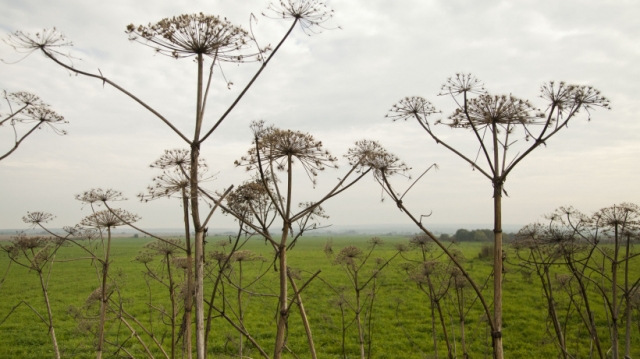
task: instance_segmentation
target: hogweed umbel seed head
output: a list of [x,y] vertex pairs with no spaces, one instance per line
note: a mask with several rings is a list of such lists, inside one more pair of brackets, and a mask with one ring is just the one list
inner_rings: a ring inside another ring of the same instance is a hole
[[48,105],[44,104],[38,96],[27,92],[20,91],[18,92],[8,93],[4,92],[4,96],[6,100],[13,102],[19,105],[42,106],[48,107]]
[[270,197],[262,182],[258,180],[252,180],[244,183],[227,195],[226,199],[229,209],[239,215],[244,216],[246,220],[250,220],[255,215],[263,215],[273,210]]
[[22,218],[24,223],[30,224],[34,226],[46,223],[55,218],[52,214],[44,212],[40,212],[39,211],[35,212],[27,212],[27,215]]
[[515,97],[510,95],[504,95],[500,96],[485,94],[476,98],[468,100],[466,108],[457,108],[445,123],[451,127],[458,128],[470,128],[474,126],[478,129],[488,126],[500,126],[525,125],[535,124],[543,122],[544,115],[527,101]]
[[116,190],[110,189],[104,190],[100,188],[92,189],[86,191],[81,194],[75,196],[76,200],[80,201],[87,204],[100,203],[127,200],[123,196],[122,192]]
[[235,165],[245,167],[248,171],[257,169],[259,161],[264,168],[269,168],[271,163],[276,170],[283,171],[287,169],[289,160],[298,161],[314,184],[319,171],[323,171],[327,168],[337,168],[337,158],[332,156],[330,152],[324,149],[322,142],[315,139],[312,135],[298,131],[284,130],[273,127],[264,127],[264,122],[260,121],[252,123],[251,127],[254,134],[254,146],[248,151],[248,155],[235,161]]
[[480,80],[473,75],[469,73],[457,73],[453,76],[448,78],[445,84],[441,86],[441,91],[438,96],[446,95],[450,95],[455,96],[461,94],[485,94],[486,92],[484,85]]
[[269,17],[287,19],[296,19],[306,34],[310,35],[315,32],[313,28],[318,27],[326,29],[323,24],[333,17],[334,11],[328,8],[323,2],[316,0],[281,0],[277,3],[272,3],[268,6],[267,11],[262,15]]
[[112,228],[124,225],[138,221],[140,217],[125,210],[119,209],[113,209],[111,210],[106,210],[98,211],[84,218],[80,223],[83,226],[93,228]]
[[364,254],[362,250],[356,246],[350,245],[351,246],[344,247],[338,254],[335,259],[335,263],[342,264],[350,266],[354,266],[357,260],[361,258]]
[[345,156],[348,160],[350,165],[358,167],[357,171],[362,172],[371,169],[376,179],[381,179],[383,175],[387,177],[398,174],[405,175],[410,168],[396,156],[385,149],[376,141],[366,140],[356,141],[355,147],[350,148]]
[[248,57],[255,56],[256,54],[245,55],[240,52],[249,47],[250,39],[248,32],[240,27],[233,24],[225,18],[201,13],[197,14],[185,14],[163,19],[154,24],[136,26],[132,24],[128,25],[125,32],[129,35],[129,39],[151,47],[158,53],[176,58],[182,58],[200,55],[212,57],[219,61],[234,62],[242,62]]
[[565,84],[565,82],[558,82],[551,81],[542,85],[540,91],[540,97],[549,102],[547,109],[555,108],[562,115],[566,115],[583,109],[588,112],[591,109],[599,107],[611,109],[609,100],[601,94],[601,92],[590,86]]
[[22,31],[16,31],[11,34],[3,41],[20,53],[27,53],[26,57],[33,52],[39,50],[45,51],[53,56],[58,55],[69,58],[71,56],[62,53],[56,49],[69,46],[73,46],[73,43],[67,39],[64,35],[58,32],[56,28],[44,29],[34,34],[26,33]]
[[406,97],[393,105],[389,112],[385,117],[390,118],[394,121],[404,120],[415,118],[423,122],[428,125],[427,117],[435,113],[439,113],[431,102],[419,96],[413,96],[409,97]]

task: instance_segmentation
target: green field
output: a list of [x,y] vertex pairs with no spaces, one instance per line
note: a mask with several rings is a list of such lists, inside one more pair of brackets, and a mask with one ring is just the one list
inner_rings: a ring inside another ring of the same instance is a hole
[[[408,261],[398,256],[381,273],[376,282],[378,289],[373,304],[371,358],[434,358],[430,301],[408,277],[403,265]],[[323,251],[327,237],[303,237],[289,254],[290,267],[301,269],[301,284],[319,269],[322,273],[301,293],[311,325],[319,358],[342,358],[342,320],[338,295],[325,282],[339,291],[344,289],[344,300],[354,301],[349,281],[342,267],[331,262]],[[511,264],[505,274],[504,293],[504,347],[507,358],[557,358],[558,354],[547,318],[547,309],[539,282],[535,276],[529,282],[516,265]],[[49,289],[58,340],[63,357],[93,358],[93,336],[83,331],[71,314],[71,308],[81,308],[92,291],[99,287],[95,266],[88,260],[67,261],[83,256],[78,248],[66,247],[58,251],[51,275]],[[157,283],[144,281],[144,265],[134,259],[149,240],[140,239],[115,239],[112,245],[112,274],[117,275],[125,309],[136,316],[143,325],[152,326],[158,341],[170,333],[168,326],[164,325],[156,311],[150,309],[149,287],[153,293],[151,305],[168,307],[167,290]],[[21,305],[0,326],[0,358],[40,358],[53,357],[47,326],[26,305]],[[0,290],[0,321],[15,307],[24,300],[46,317],[46,311],[36,274],[13,264]],[[267,352],[271,354],[275,333],[276,297],[244,294],[245,324],[248,331]],[[258,273],[267,272],[261,280],[246,290],[254,293],[277,294],[277,274],[271,265],[272,251],[263,241],[251,239],[244,248],[262,254],[266,261],[245,262],[243,283],[247,283]],[[490,357],[490,337],[478,303],[470,308],[466,321],[467,341],[472,358]],[[207,350],[211,357],[237,357],[238,333],[223,319],[215,318]],[[491,272],[491,262],[478,258],[482,243],[466,243],[454,246],[467,258],[465,266],[479,284]],[[301,358],[307,358],[307,341],[297,308],[292,308],[289,320],[288,347]],[[144,351],[119,322],[112,318],[107,339],[121,343],[136,357],[145,357]],[[362,270],[363,277],[369,276],[374,265],[374,258],[389,258],[395,254],[394,243],[408,243],[409,237],[384,237],[385,245],[373,252],[371,261]],[[457,319],[450,297],[444,297],[443,303],[448,332],[457,355],[461,357]],[[574,344],[581,357],[589,358],[588,335],[576,320],[567,331],[586,340]],[[348,358],[360,357],[356,325],[347,327],[345,351]],[[370,237],[333,237],[334,252],[348,245],[354,245],[366,251]],[[602,324],[601,337],[609,338],[602,301],[594,300],[595,319]],[[640,339],[638,317],[636,313],[633,336],[634,357],[640,356]],[[237,304],[235,290],[227,284],[229,314]],[[438,356],[445,358],[446,354],[441,327],[438,323]],[[221,249],[213,244],[225,237],[208,237],[207,250]],[[248,345],[245,340],[245,356],[255,358],[260,354]],[[0,268],[3,274],[9,262],[6,254],[0,254]],[[640,270],[637,261],[632,269],[632,277],[637,280]],[[419,260],[418,252],[413,251],[403,254],[410,259]],[[353,311],[347,311],[345,317],[347,324],[354,319]],[[206,299],[213,286],[209,280],[205,294]],[[151,343],[151,339],[138,329],[142,339]],[[116,354],[107,347],[106,357]],[[490,289],[484,289],[488,298],[492,298]],[[122,351],[114,357],[127,356]],[[152,349],[159,358],[161,352]],[[515,264],[515,258],[508,259]]]

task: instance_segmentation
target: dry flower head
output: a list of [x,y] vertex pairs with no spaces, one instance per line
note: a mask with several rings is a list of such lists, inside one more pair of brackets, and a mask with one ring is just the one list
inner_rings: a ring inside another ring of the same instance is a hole
[[409,97],[406,97],[393,105],[389,112],[385,117],[392,119],[394,122],[400,120],[407,120],[411,118],[415,118],[421,121],[428,125],[426,118],[432,114],[439,113],[430,101],[418,96],[413,96]]
[[350,165],[358,167],[357,172],[363,172],[367,170],[372,170],[375,178],[381,180],[383,176],[388,177],[396,174],[405,175],[410,168],[396,156],[385,149],[376,141],[366,140],[356,141],[355,147],[350,148],[345,156],[348,160]]
[[233,24],[225,18],[201,13],[197,14],[185,14],[163,19],[154,24],[136,26],[132,24],[128,25],[125,32],[129,35],[129,39],[151,47],[158,53],[176,58],[183,58],[198,55],[213,57],[219,61],[234,62],[241,62],[245,60],[246,55],[241,54],[241,51],[249,47],[249,36],[247,31]]
[[98,211],[84,218],[80,223],[82,226],[94,228],[112,228],[136,222],[140,217],[125,210],[119,209],[114,209],[110,210],[106,210]]
[[329,9],[325,4],[317,0],[280,0],[279,3],[271,3],[267,9],[267,13],[263,13],[264,16],[271,17],[276,17],[284,19],[294,19],[298,21],[304,32],[308,35],[315,33],[312,27],[318,27],[326,29],[323,25],[328,20],[333,17],[333,10]]
[[252,127],[254,134],[254,146],[248,151],[248,155],[235,161],[235,165],[244,167],[249,171],[258,169],[258,164],[267,169],[273,167],[279,171],[285,171],[288,167],[288,162],[297,160],[304,169],[311,181],[315,184],[315,177],[327,167],[332,168],[337,168],[337,159],[324,149],[321,141],[317,141],[312,135],[298,131],[282,130],[272,126],[264,127],[264,121],[253,122]]
[[25,57],[38,50],[41,50],[50,54],[53,56],[58,55],[69,58],[71,57],[67,54],[63,54],[57,49],[69,46],[73,46],[72,42],[67,39],[64,35],[58,32],[56,28],[45,29],[32,35],[32,34],[21,31],[16,31],[11,34],[3,41],[20,53],[26,53]]

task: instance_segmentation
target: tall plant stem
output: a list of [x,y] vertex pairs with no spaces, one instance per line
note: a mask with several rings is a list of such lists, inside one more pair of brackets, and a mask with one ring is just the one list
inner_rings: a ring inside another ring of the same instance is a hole
[[46,47],[41,49],[45,56],[49,58],[59,65],[72,72],[78,74],[98,79],[112,86],[131,98],[132,99],[137,102],[152,113],[162,121],[173,130],[176,134],[182,138],[185,142],[190,143],[186,136],[183,135],[173,124],[154,109],[128,91],[126,90],[107,78],[101,75],[97,75],[78,70],[72,66],[70,66],[60,61],[53,55],[46,50]]
[[[244,328],[244,317],[242,303],[242,261],[239,261],[239,274],[237,294],[238,306],[238,313],[239,325]],[[239,338],[239,358],[243,358],[243,341],[244,337],[242,333],[240,333]]]
[[285,340],[287,328],[288,309],[287,274],[287,260],[286,256],[287,250],[287,239],[291,225],[290,221],[291,207],[292,183],[292,156],[289,154],[287,161],[287,173],[288,177],[287,190],[287,201],[283,221],[283,225],[281,241],[278,247],[278,252],[280,269],[279,276],[279,284],[280,288],[279,295],[279,312],[277,326],[276,341],[274,351],[274,359],[280,359],[285,345]]
[[300,311],[300,313],[305,330],[307,337],[309,347],[309,351],[312,359],[317,359],[317,356],[311,329],[305,309],[302,300],[299,290],[293,278],[289,275],[288,275],[295,297],[297,303]]
[[354,278],[354,285],[356,289],[355,291],[356,295],[356,318],[355,318],[358,331],[358,336],[360,352],[360,358],[365,359],[365,349],[364,336],[364,332],[361,321],[361,314],[362,308],[360,300],[360,290],[358,286],[358,280],[357,271],[355,271]]
[[454,264],[461,272],[473,289],[481,303],[487,318],[488,324],[493,332],[495,328],[492,316],[486,301],[480,289],[462,265],[445,245],[428,230],[424,227],[420,221],[414,217],[404,205],[402,201],[396,197],[392,187],[383,172],[382,179],[385,187],[388,191],[387,192],[393,199],[399,209],[407,215],[416,225],[420,230],[424,233],[451,259]]
[[[584,273],[580,271],[576,268],[575,264],[569,255],[565,255],[565,259],[568,267],[574,276],[579,286],[579,293],[584,305],[586,317],[582,318],[589,332],[591,339],[592,345],[595,345],[599,358],[604,359],[605,357],[598,334],[594,316],[592,311],[586,286],[583,279]],[[574,302],[574,306],[578,308],[581,306]]]
[[619,224],[616,224],[614,230],[614,256],[612,262],[612,288],[611,309],[612,323],[611,327],[612,335],[612,358],[619,358],[619,353],[618,323],[619,315],[619,310],[617,305],[618,301],[618,263],[620,244]]
[[182,191],[185,233],[185,238],[187,261],[187,266],[186,270],[187,282],[186,284],[187,288],[185,298],[185,304],[183,324],[183,353],[186,352],[186,359],[192,359],[192,342],[191,321],[193,302],[193,257],[190,236],[189,213],[189,199],[187,196],[185,187]]
[[[276,340],[273,359],[280,359],[285,345],[285,339],[287,328],[288,307],[287,298],[287,277],[286,242],[280,244],[278,249],[279,261],[279,279],[280,283],[279,300],[279,310],[277,318],[277,327]],[[287,234],[288,230],[288,226],[283,227],[283,239]]]
[[547,300],[548,312],[549,317],[553,324],[556,335],[563,359],[567,359],[567,352],[565,340],[561,325],[557,313],[555,301],[553,293],[553,289],[549,272],[549,265],[543,264],[543,269],[542,273],[538,267],[537,271],[538,275],[541,280],[544,293]]
[[167,270],[169,279],[169,292],[171,304],[171,359],[175,359],[175,355],[176,335],[175,331],[176,327],[176,314],[177,314],[175,298],[175,285],[172,274],[171,269],[170,255],[166,253],[165,257],[165,261],[167,266]]
[[456,289],[458,296],[459,313],[459,317],[461,336],[461,345],[463,352],[463,359],[467,359],[469,358],[467,350],[466,340],[465,327],[465,323],[464,300],[464,288]]
[[[439,318],[442,328],[446,346],[447,350],[447,357],[451,359],[453,358],[452,349],[449,338],[440,302],[439,296],[436,292],[432,282],[430,276],[427,276],[427,281],[429,289],[430,296],[432,303],[432,327],[435,334],[434,316],[433,307],[435,306],[438,312]],[[435,342],[435,336],[434,338],[434,344]],[[437,358],[437,351],[436,356]]]
[[500,359],[504,358],[502,340],[502,274],[503,270],[502,255],[502,232],[501,203],[503,187],[501,181],[494,184],[494,329],[492,333],[492,337],[494,345],[494,355],[496,359]]
[[[209,336],[211,328],[211,323],[213,318],[212,313],[214,309],[214,303],[218,289],[222,281],[224,268],[226,268],[229,263],[231,259],[232,254],[235,253],[238,247],[240,238],[242,234],[242,226],[240,226],[235,240],[234,245],[224,262],[218,265],[218,274],[214,283],[209,302],[209,305],[206,318],[205,339],[205,351],[207,347],[207,343]],[[224,286],[222,286],[223,290],[224,292]],[[241,286],[238,287],[241,289]]]
[[202,54],[198,54],[197,58],[198,66],[197,97],[196,121],[194,137],[191,143],[190,170],[190,184],[191,212],[195,233],[195,288],[196,326],[196,350],[198,359],[205,359],[206,355],[204,348],[204,298],[203,294],[204,284],[204,228],[201,227],[199,212],[198,191],[198,172],[199,152],[200,148],[199,143],[199,138],[202,122],[202,103],[203,81],[203,58]]
[[[493,195],[494,201],[494,299],[494,329],[492,333],[492,337],[494,346],[494,357],[497,359],[504,359],[502,340],[502,298],[503,300],[502,281],[503,264],[502,253],[502,210],[501,203],[504,180],[500,172],[500,156],[499,148],[497,123],[491,123],[493,148],[493,183],[494,191]],[[474,128],[476,135],[478,134]]]
[[17,138],[16,138],[14,146],[7,152],[3,155],[0,155],[0,160],[2,160],[12,154],[26,138],[36,130],[42,123],[42,121],[40,121],[18,140]]
[[280,42],[278,44],[274,50],[269,56],[258,71],[251,80],[245,87],[236,99],[210,130],[203,136],[202,141],[206,140],[217,128],[233,109],[242,98],[252,85],[276,53],[292,31],[295,26],[298,22],[299,18],[296,18],[287,32]]
[[431,322],[432,337],[434,352],[434,359],[438,359],[437,338],[435,310],[435,295],[436,294],[432,293],[432,289],[430,285],[429,286],[429,290],[428,294],[430,300]]
[[102,263],[102,272],[101,295],[101,299],[100,314],[98,332],[98,340],[97,351],[96,355],[97,359],[102,359],[104,340],[104,330],[106,318],[106,310],[108,298],[107,297],[107,281],[109,265],[109,261],[111,238],[111,232],[110,227],[107,227],[107,247],[105,253],[104,261]]
[[38,272],[45,303],[47,308],[49,333],[51,337],[52,343],[54,350],[55,358],[60,359],[60,354],[56,336],[54,327],[53,322],[53,317],[49,298],[48,293],[48,283],[45,283],[42,276],[42,271]]
[[627,233],[626,240],[625,260],[624,275],[624,288],[625,310],[625,326],[625,358],[631,358],[631,336],[632,310],[630,301],[630,297],[632,289],[629,288],[629,268],[630,242],[631,238]]

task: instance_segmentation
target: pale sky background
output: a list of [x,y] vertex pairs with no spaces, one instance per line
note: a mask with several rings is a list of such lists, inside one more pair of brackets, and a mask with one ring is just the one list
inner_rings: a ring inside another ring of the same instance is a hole
[[[638,92],[640,55],[640,4],[636,1],[494,1],[466,0],[428,1],[334,0],[327,3],[336,13],[326,26],[343,28],[308,37],[298,27],[239,105],[201,149],[217,179],[206,186],[217,191],[248,179],[248,173],[232,164],[248,150],[251,142],[250,121],[261,119],[275,126],[312,133],[334,154],[342,156],[357,139],[375,139],[412,166],[415,177],[434,162],[441,170],[427,174],[413,189],[405,203],[417,214],[433,213],[426,224],[492,223],[491,183],[445,148],[435,144],[415,122],[393,123],[384,117],[392,105],[405,96],[418,95],[431,100],[447,116],[455,107],[449,98],[436,96],[447,77],[459,72],[473,72],[492,94],[513,94],[543,108],[546,104],[537,96],[541,83],[551,80],[593,85],[611,100],[612,111],[593,111],[590,123],[584,114],[517,166],[505,184],[510,197],[503,200],[503,223],[510,225],[533,223],[559,206],[572,205],[587,213],[621,202],[640,203],[640,105]],[[58,136],[48,129],[39,130],[8,158],[0,162],[0,228],[26,228],[21,219],[28,211],[47,211],[57,216],[51,227],[73,225],[90,212],[74,199],[74,195],[95,187],[121,189],[130,200],[119,206],[142,216],[141,226],[148,228],[181,227],[179,200],[163,200],[141,205],[134,196],[145,189],[157,172],[148,166],[167,149],[184,148],[184,143],[163,123],[115,89],[87,77],[73,76],[37,52],[15,65],[0,64],[1,89],[34,92],[68,120],[68,136]],[[126,24],[147,24],[168,16],[200,12],[220,15],[248,29],[250,13],[258,15],[269,5],[267,1],[174,1],[0,0],[0,29],[4,34],[17,30],[34,32],[55,26],[72,41],[78,69],[101,73],[148,102],[190,137],[195,109],[195,63],[189,59],[176,60],[156,54],[145,46],[127,41]],[[390,201],[381,202],[381,191],[371,177],[324,206],[335,225],[403,224],[409,221]],[[257,63],[223,66],[226,77],[235,84],[229,91],[220,76],[215,77],[205,121],[211,127],[259,67]],[[296,202],[315,200],[346,171],[346,160],[340,169],[321,173],[318,187],[313,191],[301,173],[297,178],[303,189],[298,191]],[[288,21],[259,18],[253,29],[261,44],[276,44],[290,25]],[[476,148],[471,132],[438,126],[435,131],[472,157]],[[0,128],[0,152],[13,145],[9,126]],[[0,42],[0,58],[13,62],[22,56]],[[233,227],[233,220],[218,214],[209,227]],[[396,177],[394,184],[401,190],[411,182]],[[0,112],[8,110],[3,102]]]

